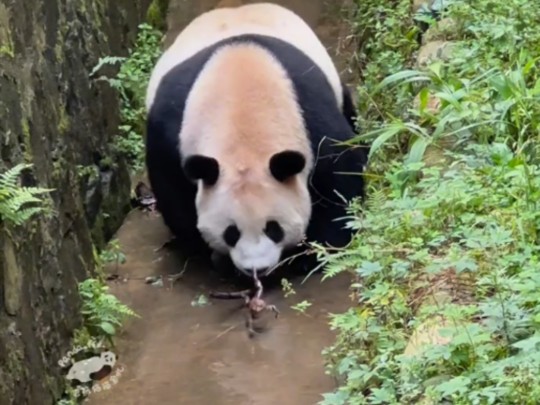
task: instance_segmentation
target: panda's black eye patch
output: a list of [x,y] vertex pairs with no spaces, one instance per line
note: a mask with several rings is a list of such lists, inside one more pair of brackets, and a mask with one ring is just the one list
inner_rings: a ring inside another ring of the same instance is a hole
[[234,247],[239,240],[241,235],[240,231],[236,225],[229,225],[225,230],[223,234],[223,238],[226,244],[230,246],[230,247]]
[[268,238],[272,240],[274,243],[278,243],[282,241],[284,237],[284,232],[282,228],[278,222],[274,220],[269,220],[266,224],[264,231]]

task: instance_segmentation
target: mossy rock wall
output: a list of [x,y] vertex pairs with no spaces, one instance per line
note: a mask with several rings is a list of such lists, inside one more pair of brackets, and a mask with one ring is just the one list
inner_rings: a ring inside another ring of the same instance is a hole
[[150,1],[140,0],[0,0],[0,171],[24,161],[34,164],[33,172],[23,179],[25,184],[56,189],[51,195],[52,215],[37,217],[20,229],[11,229],[9,234],[4,224],[0,224],[0,404],[53,404],[62,392],[64,373],[56,363],[68,352],[73,330],[80,325],[79,300],[76,284],[93,272],[92,239],[99,244],[111,237],[119,226],[129,206],[129,177],[126,164],[112,157],[110,146],[118,126],[118,101],[116,92],[105,83],[92,81],[88,74],[103,55],[127,55],[127,49],[134,41],[138,25],[145,17]]

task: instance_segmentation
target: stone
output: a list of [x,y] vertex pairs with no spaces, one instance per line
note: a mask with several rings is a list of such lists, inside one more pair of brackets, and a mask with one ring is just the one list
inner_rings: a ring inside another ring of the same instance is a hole
[[457,22],[453,19],[448,17],[442,19],[435,24],[426,31],[422,37],[422,42],[424,45],[430,42],[437,41],[448,41],[456,38],[455,32],[459,31],[459,26]]
[[[439,98],[432,95],[428,95],[428,97],[427,104],[425,108],[428,113],[432,114],[436,114],[440,109],[441,104],[441,100]],[[413,102],[413,106],[415,110],[419,110],[420,108],[420,96],[419,94],[414,98]]]
[[419,11],[422,8],[430,9],[434,2],[434,0],[414,0],[412,6],[413,13],[415,13]]
[[431,63],[437,61],[448,61],[451,57],[452,53],[455,43],[450,41],[434,41],[426,44],[422,46],[418,52],[417,61],[417,67],[421,68],[425,67]]
[[7,236],[3,238],[3,252],[4,258],[3,285],[5,310],[7,314],[13,316],[17,315],[21,305],[21,295],[23,276],[20,268],[18,264],[14,246],[10,238]]
[[451,339],[440,334],[440,330],[449,326],[449,322],[441,316],[435,316],[422,323],[414,332],[409,340],[404,352],[404,356],[415,356],[421,354],[425,345],[444,345],[450,342]]

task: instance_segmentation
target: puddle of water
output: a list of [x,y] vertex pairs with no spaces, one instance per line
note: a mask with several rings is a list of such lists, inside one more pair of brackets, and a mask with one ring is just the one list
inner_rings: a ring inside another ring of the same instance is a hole
[[[121,276],[130,277],[128,282],[111,283],[111,291],[141,315],[141,319],[132,320],[118,342],[118,361],[125,370],[116,386],[107,392],[91,394],[90,404],[111,405],[146,404],[150,403],[202,405],[211,404],[244,404],[269,405],[273,404],[314,405],[321,399],[320,394],[332,390],[334,386],[333,380],[324,374],[321,350],[333,342],[333,336],[328,327],[328,313],[346,310],[347,304],[347,279],[335,279],[321,283],[317,276],[302,285],[293,285],[297,293],[287,299],[278,287],[265,295],[269,302],[276,304],[282,313],[276,321],[269,312],[262,321],[267,330],[252,339],[248,338],[239,301],[217,300],[205,306],[193,306],[191,302],[201,294],[207,295],[211,289],[222,288],[224,284],[205,262],[189,261],[184,276],[171,287],[157,288],[144,283],[144,278],[153,275],[166,275],[182,270],[185,265],[175,253],[168,250],[153,252],[169,236],[159,217],[151,217],[138,211],[133,211],[119,232],[118,237],[128,261],[118,269]],[[290,305],[305,299],[313,303],[304,316],[290,309]]]
[[[324,374],[321,350],[334,341],[328,326],[328,314],[343,311],[348,307],[348,279],[338,278],[320,283],[319,277],[313,277],[301,286],[294,283],[296,294],[286,300],[280,288],[265,292],[266,301],[276,305],[282,313],[276,321],[269,312],[266,318],[268,330],[252,339],[248,338],[239,301],[215,301],[207,306],[192,306],[192,300],[212,289],[226,289],[225,282],[202,261],[189,261],[184,276],[171,288],[157,288],[143,283],[146,276],[176,273],[182,270],[184,262],[171,251],[153,251],[170,237],[160,218],[133,211],[117,235],[128,262],[119,268],[120,274],[129,277],[131,281],[111,285],[112,292],[141,315],[141,319],[133,320],[118,341],[118,362],[125,370],[118,383],[111,390],[90,395],[89,403],[98,405],[165,404],[210,405],[315,405],[321,398],[321,394],[334,388],[334,381]],[[288,7],[299,14],[314,28],[334,56],[343,24],[335,14],[335,2],[328,0],[281,0],[274,2]],[[214,7],[252,3],[257,1],[225,0],[171,0],[168,20],[170,29],[165,45],[194,17]],[[294,311],[289,306],[307,299],[312,303],[305,316]],[[336,58],[337,65],[346,66],[346,58]]]

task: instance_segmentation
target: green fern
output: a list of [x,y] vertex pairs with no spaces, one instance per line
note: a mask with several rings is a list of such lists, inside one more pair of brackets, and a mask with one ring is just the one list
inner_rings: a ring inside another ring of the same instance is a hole
[[139,317],[136,313],[120,301],[113,295],[108,292],[109,287],[97,279],[90,278],[79,284],[79,290],[82,300],[82,313],[85,319],[85,323],[87,327],[92,335],[101,335],[111,339],[116,333],[116,328],[121,327],[125,319],[129,317]]
[[19,184],[19,177],[23,170],[33,166],[29,164],[19,164],[5,172],[0,174],[0,220],[4,222],[16,225],[21,225],[35,215],[44,211],[43,200],[35,196],[50,192],[50,189],[31,187],[21,187]]
[[109,56],[105,56],[107,57],[101,57],[98,62],[98,64],[94,67],[89,76],[92,77],[104,66],[107,65],[122,64],[126,59],[125,57]]
[[370,190],[370,194],[367,197],[366,206],[368,209],[374,207],[380,207],[386,202],[387,196],[385,190],[381,189],[372,189],[374,190]]

